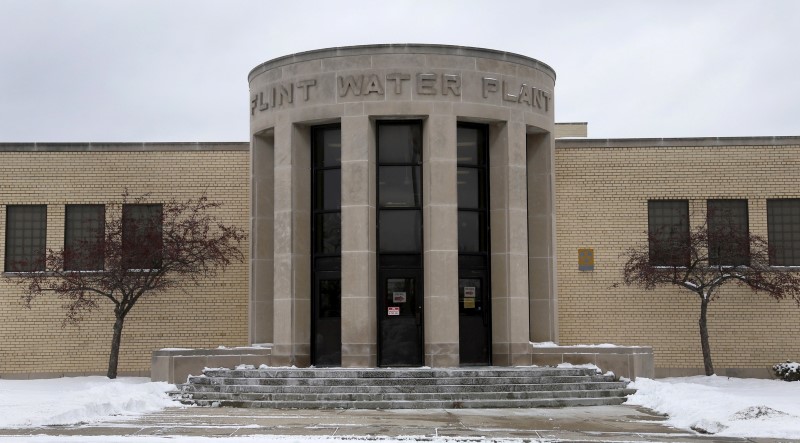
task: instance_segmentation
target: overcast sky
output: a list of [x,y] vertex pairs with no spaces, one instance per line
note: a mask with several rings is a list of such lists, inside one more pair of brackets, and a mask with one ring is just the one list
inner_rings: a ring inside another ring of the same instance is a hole
[[435,43],[482,47],[524,54],[549,64],[557,73],[555,94],[556,122],[587,121],[592,138],[800,135],[800,0],[716,1],[707,0],[665,1],[504,1],[500,0],[420,1],[255,1],[235,0],[219,1],[121,0],[89,1],[0,0],[0,142],[105,141],[247,141],[249,132],[247,73],[256,65],[282,55],[326,47],[380,43]]

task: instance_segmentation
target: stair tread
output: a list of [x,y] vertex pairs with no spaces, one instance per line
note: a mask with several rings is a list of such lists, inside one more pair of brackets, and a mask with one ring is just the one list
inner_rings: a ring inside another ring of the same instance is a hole
[[489,367],[480,369],[474,368],[432,369],[428,368],[393,369],[348,369],[344,368],[318,369],[273,368],[267,369],[206,369],[203,376],[190,376],[185,384],[169,395],[184,403],[211,406],[290,408],[362,408],[369,409],[398,408],[555,407],[571,405],[620,404],[631,391],[625,382],[614,381],[612,376],[598,374],[595,370],[580,368],[508,368]]

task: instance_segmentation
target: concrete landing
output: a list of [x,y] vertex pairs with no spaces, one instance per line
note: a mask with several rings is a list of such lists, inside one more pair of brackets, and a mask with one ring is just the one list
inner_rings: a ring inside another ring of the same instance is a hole
[[0,429],[0,437],[45,435],[58,436],[170,437],[179,436],[234,437],[241,436],[308,436],[369,439],[383,437],[415,437],[419,440],[434,441],[438,438],[483,439],[521,439],[531,441],[700,442],[770,442],[779,440],[725,438],[701,435],[671,428],[662,425],[664,418],[644,409],[627,406],[596,406],[547,409],[483,409],[461,410],[439,409],[415,410],[296,410],[209,408],[172,408],[130,420],[120,419],[97,424],[64,427],[60,426],[18,430]]

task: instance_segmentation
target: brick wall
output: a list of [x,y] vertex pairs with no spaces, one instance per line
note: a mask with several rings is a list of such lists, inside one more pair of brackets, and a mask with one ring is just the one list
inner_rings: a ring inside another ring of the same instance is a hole
[[[246,144],[235,144],[235,150],[223,150],[226,146],[174,144],[165,146],[163,150],[144,150],[128,146],[110,148],[116,152],[100,147],[72,147],[70,152],[35,152],[31,144],[15,150],[7,144],[0,149],[0,186],[0,270],[4,265],[6,204],[47,204],[47,247],[57,250],[64,246],[64,204],[120,203],[123,190],[127,187],[132,196],[151,193],[147,201],[155,203],[195,198],[205,191],[211,200],[223,203],[217,217],[248,231],[249,203],[249,155]],[[123,334],[119,369],[121,374],[149,375],[151,351],[164,347],[208,347],[246,345],[248,340],[248,288],[247,261],[233,265],[215,279],[204,280],[201,286],[141,299],[127,317]],[[24,308],[20,302],[21,289],[0,278],[0,377],[20,376],[27,373],[56,375],[60,374],[105,373],[114,319],[110,302],[100,301],[101,308],[89,315],[79,325],[62,327],[63,312],[60,300],[43,297],[36,300],[31,309]],[[250,248],[245,244],[242,250],[247,257]]]
[[[706,199],[717,198],[748,199],[750,231],[767,238],[766,198],[800,198],[800,138],[778,139],[753,139],[639,140],[600,140],[556,141],[556,180],[559,331],[561,344],[603,343],[608,342],[626,345],[653,345],[657,374],[664,375],[695,372],[703,366],[698,329],[699,303],[692,292],[669,288],[646,292],[636,287],[611,287],[621,280],[622,252],[627,248],[647,241],[647,199],[688,199],[690,204],[690,225],[695,226],[704,220]],[[790,301],[778,302],[733,285],[724,288],[709,309],[709,325],[713,360],[719,373],[735,374],[738,368],[765,368],[785,359],[800,359],[800,308]],[[595,248],[595,272],[578,272],[578,248]],[[670,142],[687,146],[669,146]]]

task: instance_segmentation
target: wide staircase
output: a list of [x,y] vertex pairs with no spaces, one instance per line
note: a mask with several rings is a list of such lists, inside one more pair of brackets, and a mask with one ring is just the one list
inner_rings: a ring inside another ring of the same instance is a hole
[[612,375],[600,375],[596,370],[579,368],[519,367],[377,369],[328,369],[262,368],[206,369],[202,376],[192,376],[171,395],[183,403],[204,406],[255,408],[342,409],[507,408],[613,405],[623,403],[626,396],[634,391],[625,388],[627,383],[615,381]]

